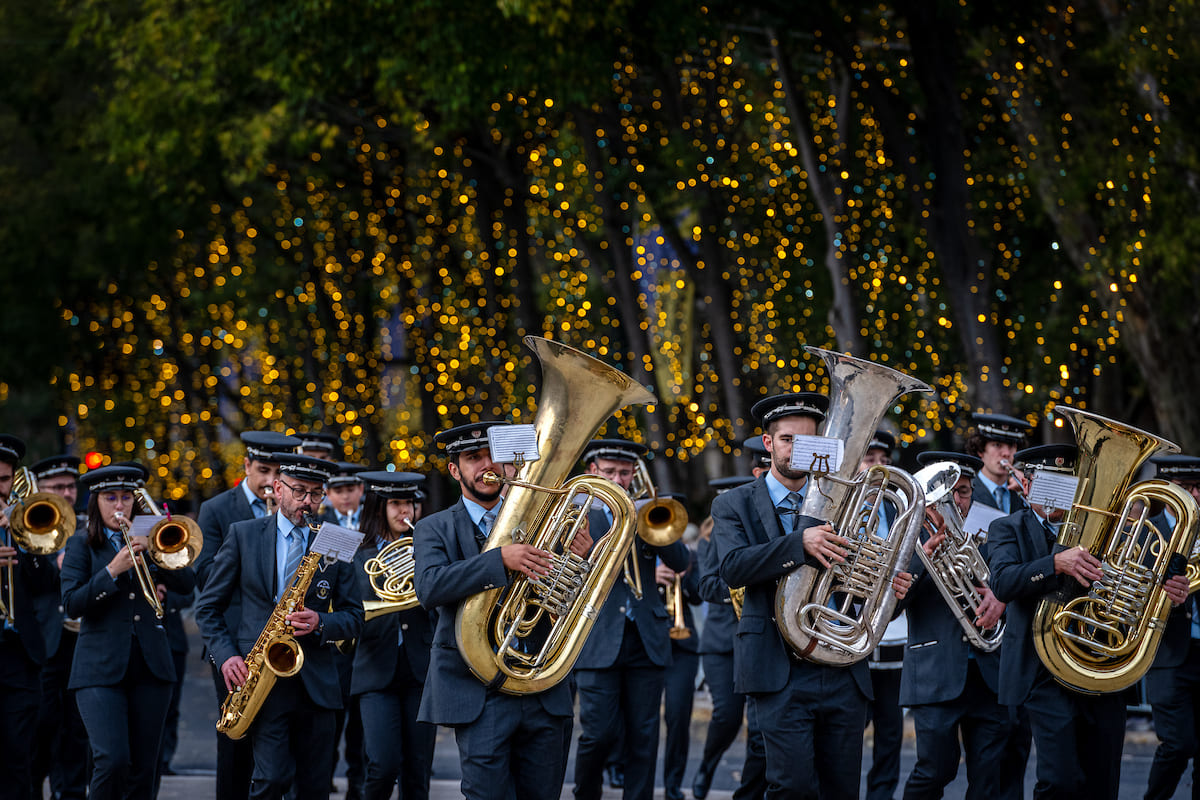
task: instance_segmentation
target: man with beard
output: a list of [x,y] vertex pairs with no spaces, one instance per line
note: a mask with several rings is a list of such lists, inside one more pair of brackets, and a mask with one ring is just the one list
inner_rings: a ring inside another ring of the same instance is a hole
[[[560,797],[566,758],[564,730],[573,712],[568,684],[564,681],[544,691],[517,696],[491,691],[470,670],[456,647],[455,620],[458,604],[471,595],[505,586],[516,572],[531,578],[548,574],[551,554],[529,544],[510,544],[480,552],[502,509],[502,488],[485,477],[490,473],[501,475],[503,470],[492,461],[486,430],[499,422],[483,421],[453,427],[434,436],[449,458],[447,470],[460,487],[462,498],[449,508],[421,519],[414,530],[415,588],[422,606],[438,615],[427,678],[418,717],[420,721],[453,727],[460,754],[463,796],[469,798],[548,800]],[[583,531],[571,545],[571,551],[583,556],[591,546],[591,538]]]
[[[303,667],[295,677],[278,678],[249,729],[254,764],[250,797],[278,799],[294,786],[296,800],[328,797],[332,780],[335,713],[342,705],[339,677],[333,659],[332,642],[356,638],[364,620],[353,565],[341,560],[323,564],[308,586],[302,609],[287,614],[286,619],[303,653]],[[205,586],[196,603],[196,619],[229,691],[244,684],[249,674],[244,658],[264,630],[316,535],[305,523],[320,504],[333,464],[306,456],[279,454],[279,476],[273,483],[280,510],[272,516],[233,524],[215,558]],[[239,627],[231,630],[224,615],[235,596],[240,596],[242,604]]]
[[[748,695],[752,717],[756,720],[765,740],[767,792],[769,798],[858,798],[864,730],[872,688],[866,660],[847,666],[830,666],[802,659],[793,654],[774,621],[777,581],[803,565],[822,570],[845,559],[847,542],[829,523],[800,515],[804,493],[808,490],[808,472],[790,468],[793,441],[802,436],[814,436],[828,406],[828,398],[813,392],[781,394],[758,402],[751,410],[764,429],[763,443],[771,455],[771,468],[763,477],[718,496],[711,507],[721,576],[731,588],[745,587],[745,600],[735,643],[734,690]],[[894,577],[891,590],[902,600],[912,578],[907,572]]]

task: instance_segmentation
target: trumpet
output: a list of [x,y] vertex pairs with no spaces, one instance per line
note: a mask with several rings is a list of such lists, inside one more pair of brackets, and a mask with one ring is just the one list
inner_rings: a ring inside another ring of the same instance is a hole
[[683,609],[683,600],[681,580],[681,575],[676,573],[671,583],[664,585],[665,602],[672,614],[672,626],[669,632],[670,639],[677,640],[690,638],[691,632],[686,625]]
[[[413,540],[411,536],[403,536],[383,546],[378,555],[364,562],[364,570],[380,600],[363,600],[365,622],[378,616],[408,610],[419,605],[414,586],[415,560],[413,553]],[[415,529],[411,520],[405,518],[403,522],[410,532]]]
[[[74,512],[64,498],[54,494],[38,491],[36,479],[28,467],[21,467],[14,475],[8,504],[3,513],[9,521],[5,536],[10,546],[16,546],[33,555],[49,555],[61,549],[74,531],[76,520]],[[5,570],[5,594],[0,600],[0,613],[13,622],[15,613],[14,569],[10,564]]]
[[154,611],[157,618],[162,619],[164,615],[164,607],[158,597],[155,584],[147,563],[141,552],[134,550],[130,521],[122,512],[118,511],[114,513],[114,518],[121,531],[125,544],[133,560],[133,570],[141,589],[143,596]]
[[267,516],[276,513],[278,505],[276,497],[272,486],[268,485],[263,488],[263,500],[267,512]]

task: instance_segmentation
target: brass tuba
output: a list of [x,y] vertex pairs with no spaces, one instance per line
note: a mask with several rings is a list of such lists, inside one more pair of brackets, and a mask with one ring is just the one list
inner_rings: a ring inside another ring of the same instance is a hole
[[[1130,485],[1140,466],[1154,454],[1178,452],[1178,446],[1144,431],[1066,405],[1054,409],[1073,423],[1078,446],[1077,490],[1058,535],[1057,545],[1085,548],[1101,561],[1102,576],[1085,595],[1075,581],[1039,601],[1032,623],[1035,649],[1054,679],[1085,694],[1119,691],[1139,680],[1152,663],[1166,626],[1171,604],[1161,585],[1191,555],[1200,522],[1200,509],[1189,494],[1173,483],[1156,479]],[[1163,502],[1178,521],[1169,538],[1148,520],[1152,503]]]
[[[822,435],[843,440],[845,456],[838,473],[812,471],[799,514],[832,523],[835,531],[849,540],[845,562],[822,570],[804,565],[780,580],[776,594],[776,621],[784,639],[800,657],[827,665],[847,665],[866,658],[881,640],[897,603],[890,584],[894,575],[906,569],[924,521],[924,496],[920,486],[908,473],[896,468],[876,465],[854,478],[880,421],[897,398],[912,391],[933,391],[928,384],[880,364],[813,347],[804,350],[818,354],[826,363],[831,379],[830,408],[821,428]],[[898,511],[887,538],[879,535],[880,516],[888,503]]]
[[[620,371],[561,343],[531,336],[524,339],[540,362],[544,380],[535,421],[540,459],[521,465],[516,479],[501,479],[510,487],[482,551],[517,542],[530,544],[552,553],[550,573],[536,581],[519,575],[506,587],[481,592],[464,599],[455,614],[456,643],[466,664],[481,681],[503,692],[516,695],[541,692],[567,677],[635,539],[634,506],[623,488],[596,475],[581,475],[562,483],[599,427],[617,410],[629,404],[654,402],[655,396]],[[587,513],[595,499],[607,504],[613,512],[613,528],[604,536],[591,532],[596,542],[586,560],[569,552],[570,543],[587,522]],[[540,646],[534,641],[543,631],[542,620],[549,621],[549,630]],[[577,495],[584,495],[582,506],[572,502]]]
[[[364,571],[380,600],[363,600],[365,622],[378,616],[408,610],[420,605],[414,589],[415,562],[413,552],[413,538],[407,535],[387,543],[378,554],[364,563]],[[404,523],[413,531],[413,523],[405,518]]]
[[148,543],[147,551],[151,559],[158,567],[169,570],[179,569],[192,565],[203,548],[203,536],[197,523],[186,516],[165,514],[157,508],[152,497],[144,487],[135,491],[135,499],[145,511],[159,519],[147,533]]
[[978,588],[987,586],[990,570],[975,541],[963,530],[963,518],[953,500],[953,489],[960,476],[960,468],[952,462],[941,462],[928,465],[912,476],[922,485],[926,504],[926,529],[931,536],[944,526],[945,537],[930,557],[919,544],[915,549],[926,568],[928,575],[937,587],[970,643],[981,651],[992,652],[1001,644],[1004,627],[1003,619],[990,629],[982,631],[974,624],[983,599]]

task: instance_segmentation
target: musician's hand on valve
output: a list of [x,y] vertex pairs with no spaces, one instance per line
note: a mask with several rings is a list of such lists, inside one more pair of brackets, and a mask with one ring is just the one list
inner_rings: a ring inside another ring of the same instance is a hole
[[976,617],[975,624],[979,629],[988,630],[994,627],[999,621],[1005,609],[1006,604],[998,600],[988,587],[981,586],[976,589],[982,599]]
[[0,546],[0,568],[3,568],[17,565],[18,558],[18,554],[15,548],[8,546]]
[[523,544],[513,544],[500,547],[502,562],[507,569],[518,571],[530,578],[545,576],[549,571],[551,563],[551,557],[549,553],[531,545]]
[[903,600],[911,587],[913,579],[912,573],[906,572],[900,572],[893,577],[892,584],[892,590],[897,600]]
[[1189,582],[1186,575],[1175,575],[1167,580],[1163,585],[1163,589],[1170,599],[1173,605],[1177,606],[1186,602],[1189,591]]
[[244,659],[239,656],[229,657],[222,665],[221,671],[227,691],[232,691],[234,687],[240,686],[245,683],[249,673]]
[[1069,575],[1074,578],[1082,585],[1086,587],[1102,576],[1101,562],[1092,555],[1086,548],[1076,546],[1053,555],[1055,573]]
[[829,567],[832,562],[843,563],[846,552],[842,547],[848,544],[847,540],[835,533],[831,524],[827,523],[805,529],[802,535],[805,552],[816,559],[825,567]]
[[290,624],[297,635],[306,635],[314,632],[319,624],[319,613],[310,609],[305,608],[300,610],[292,612],[285,617],[286,621]]
[[585,519],[584,523],[576,534],[569,547],[569,551],[574,554],[581,557],[586,556],[594,542],[590,535],[588,522]]
[[664,564],[658,563],[655,569],[655,583],[665,586],[673,583],[676,573]]
[[927,556],[932,558],[936,549],[944,540],[946,535],[943,522],[943,526],[935,533],[922,543],[922,548]]

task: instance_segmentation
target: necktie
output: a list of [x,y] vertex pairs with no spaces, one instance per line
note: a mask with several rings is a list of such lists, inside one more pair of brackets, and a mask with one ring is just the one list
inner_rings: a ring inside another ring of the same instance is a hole
[[994,495],[999,509],[1006,513],[1009,513],[1009,498],[1007,490],[1004,487],[1000,486],[994,490]]
[[288,550],[284,573],[280,578],[276,601],[280,599],[296,572],[303,557],[305,546],[302,529],[298,526],[294,526],[292,530],[287,536]]
[[1047,541],[1047,546],[1052,550],[1057,541],[1057,535],[1052,525],[1047,521],[1043,521],[1043,526]]
[[481,547],[485,543],[488,536],[495,521],[497,514],[495,508],[485,512],[479,523],[479,533],[477,533],[476,538]]
[[251,505],[252,511],[255,518],[261,518],[267,515],[267,509],[263,500],[259,499],[255,499]]
[[781,526],[785,534],[795,533],[798,521],[800,502],[800,495],[796,492],[789,492],[779,506],[781,521]]

